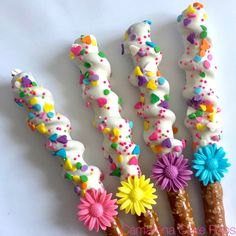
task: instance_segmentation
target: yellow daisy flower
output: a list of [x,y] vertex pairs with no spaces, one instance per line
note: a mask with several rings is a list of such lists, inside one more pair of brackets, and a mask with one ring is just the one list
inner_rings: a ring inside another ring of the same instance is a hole
[[119,192],[115,195],[120,198],[117,202],[117,203],[121,205],[119,209],[124,210],[125,208],[125,213],[129,213],[131,210],[131,214],[140,216],[141,214],[146,212],[146,208],[148,209],[152,209],[152,205],[157,203],[154,199],[158,197],[154,194],[156,190],[153,188],[153,184],[151,182],[150,184],[150,179],[145,179],[145,178],[144,174],[139,178],[136,176],[132,177],[128,177],[127,181],[122,181],[121,184],[122,186],[118,188]]

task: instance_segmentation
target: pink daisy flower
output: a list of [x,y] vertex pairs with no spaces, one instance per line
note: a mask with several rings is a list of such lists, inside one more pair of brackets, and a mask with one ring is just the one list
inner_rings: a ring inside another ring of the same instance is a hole
[[116,204],[116,200],[112,198],[112,194],[106,194],[108,193],[104,190],[99,190],[91,189],[87,191],[85,195],[81,200],[78,206],[77,206],[79,210],[77,214],[78,215],[78,219],[79,221],[83,221],[85,226],[91,231],[95,228],[97,232],[98,232],[100,228],[105,231],[107,227],[110,227],[114,219],[114,216],[118,214],[117,213],[116,208],[118,207]]
[[156,162],[153,166],[152,173],[152,179],[156,182],[155,184],[160,186],[162,190],[171,191],[175,191],[175,192],[187,186],[187,181],[191,179],[192,171],[191,171],[188,163],[188,159],[183,157],[183,155],[178,156],[174,153],[169,153],[167,154],[159,155]]

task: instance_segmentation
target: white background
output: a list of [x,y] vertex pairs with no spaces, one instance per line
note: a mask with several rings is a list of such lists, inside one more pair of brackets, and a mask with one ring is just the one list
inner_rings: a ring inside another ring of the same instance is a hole
[[[55,96],[57,110],[70,117],[73,127],[72,136],[84,143],[86,147],[85,158],[89,163],[96,164],[106,173],[105,185],[109,191],[115,192],[119,182],[117,178],[107,175],[108,171],[101,149],[102,137],[91,125],[92,111],[85,109],[80,94],[80,89],[78,80],[79,72],[73,63],[68,60],[68,53],[71,43],[82,34],[92,33],[97,37],[100,47],[107,55],[113,69],[112,88],[124,99],[123,116],[134,121],[134,140],[142,146],[141,165],[144,173],[149,175],[154,156],[143,143],[142,136],[142,121],[136,116],[133,107],[138,97],[138,91],[129,84],[127,77],[133,68],[130,58],[121,55],[120,48],[124,31],[132,24],[147,19],[153,20],[152,39],[159,44],[164,54],[160,68],[164,76],[169,80],[171,87],[171,105],[177,116],[178,136],[186,138],[189,146],[185,152],[191,159],[191,138],[183,124],[186,106],[181,94],[181,90],[185,82],[184,72],[178,68],[177,62],[183,51],[182,41],[176,26],[176,16],[192,2],[183,0],[159,1],[161,0],[137,1],[120,0],[116,1],[94,0],[53,0],[49,1],[31,0],[0,0],[0,144],[1,150],[0,179],[0,236],[39,236],[43,235],[68,236],[99,235],[95,233],[89,233],[76,219],[75,215],[78,198],[73,192],[73,186],[61,178],[61,170],[58,164],[44,148],[44,138],[30,131],[25,125],[26,113],[14,104],[10,84],[10,73],[12,69],[17,68],[32,72],[39,84],[51,90]],[[235,208],[236,192],[235,186],[236,178],[235,166],[236,162],[235,139],[236,66],[235,62],[236,50],[236,2],[232,0],[217,1],[210,0],[204,3],[209,15],[210,24],[208,30],[212,36],[215,54],[219,67],[219,72],[216,78],[218,93],[221,98],[224,136],[223,145],[227,151],[232,166],[222,183],[224,188],[224,200],[228,227],[236,227],[236,212]],[[190,182],[189,193],[197,225],[203,226],[203,213],[198,181],[194,180]],[[162,226],[173,226],[170,210],[165,193],[158,190],[159,198],[157,207]],[[122,221],[131,226],[136,226],[133,217],[121,214]]]

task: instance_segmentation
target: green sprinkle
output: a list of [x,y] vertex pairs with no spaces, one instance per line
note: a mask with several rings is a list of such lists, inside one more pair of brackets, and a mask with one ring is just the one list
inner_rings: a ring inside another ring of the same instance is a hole
[[199,117],[203,116],[203,111],[199,110],[197,110],[196,113],[195,113],[197,117]]
[[80,55],[84,55],[86,51],[84,50],[86,49],[82,49],[80,52]]
[[65,174],[65,178],[71,181],[73,180],[73,176],[71,174],[67,173]]
[[118,144],[116,143],[112,143],[111,146],[112,149],[116,149],[118,146]]
[[160,100],[159,96],[155,95],[157,94],[152,93],[150,99],[151,103],[154,104]]
[[32,86],[35,86],[33,87],[37,86],[37,83],[36,82],[31,82]]
[[187,116],[189,117],[187,118],[192,119],[190,120],[196,119],[196,115],[197,114],[193,113]]
[[207,31],[202,31],[200,35],[201,38],[203,39],[207,37]]
[[86,71],[84,75],[85,78],[89,78],[89,74],[90,75],[88,71]]
[[160,47],[158,46],[157,45],[154,49],[154,50],[156,53],[160,52]]
[[19,95],[22,99],[25,95],[25,94],[23,91],[19,93]]
[[81,175],[80,178],[81,182],[83,183],[88,181],[88,177],[85,175]]
[[106,89],[103,91],[104,95],[107,95],[111,92],[107,89]]
[[101,50],[98,54],[101,58],[105,58],[106,56],[107,55],[103,52]]
[[205,76],[205,72],[200,72],[200,77],[204,78]]
[[118,99],[118,104],[122,105],[123,104],[123,100],[120,96]]
[[168,101],[170,100],[170,95],[165,95],[164,98],[167,102]]
[[76,168],[79,169],[81,169],[82,165],[80,162],[77,162],[76,164]]
[[85,62],[84,65],[86,68],[90,68],[92,66],[91,63],[87,62]]
[[207,27],[203,25],[200,25],[200,27],[201,27],[203,31],[207,31]]
[[121,175],[121,169],[119,167],[117,168],[113,171],[112,171],[111,175],[114,176],[120,177]]

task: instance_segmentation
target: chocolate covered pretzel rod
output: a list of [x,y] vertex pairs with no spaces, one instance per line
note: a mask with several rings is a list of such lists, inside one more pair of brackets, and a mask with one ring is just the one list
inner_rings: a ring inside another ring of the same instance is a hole
[[225,152],[222,147],[217,147],[220,140],[222,131],[219,122],[219,115],[221,110],[218,104],[218,97],[215,92],[215,76],[217,68],[213,60],[212,47],[212,41],[208,32],[207,19],[207,15],[201,3],[195,3],[188,6],[177,19],[179,28],[184,40],[185,53],[179,62],[179,66],[186,71],[186,84],[183,91],[183,95],[187,102],[188,107],[185,122],[186,127],[191,131],[193,139],[194,159],[192,167],[195,171],[195,175],[201,183],[203,200],[205,213],[205,219],[208,235],[228,235],[225,221],[223,201],[223,192],[220,182],[224,175],[230,165],[225,157]]
[[95,166],[88,165],[83,158],[84,146],[81,142],[74,140],[70,137],[71,125],[69,119],[55,110],[54,105],[54,100],[50,91],[36,84],[37,83],[31,74],[16,70],[12,72],[12,87],[15,97],[15,102],[20,106],[24,106],[27,110],[28,114],[27,123],[30,128],[34,131],[36,130],[47,138],[46,148],[52,152],[52,155],[57,157],[63,166],[63,177],[76,185],[74,189],[77,194],[81,193],[81,200],[78,206],[78,220],[83,222],[88,228],[90,230],[96,229],[97,232],[100,229],[105,231],[107,235],[126,235],[120,225],[116,210],[117,207],[116,200],[111,199],[112,195],[107,193],[101,181],[102,175],[101,171]]
[[151,21],[147,20],[131,25],[125,33],[124,43],[122,45],[122,53],[130,54],[134,62],[135,68],[129,78],[132,85],[139,88],[141,92],[140,96],[140,100],[136,103],[135,108],[139,116],[144,119],[144,129],[143,136],[146,143],[157,156],[157,160],[153,167],[152,177],[161,188],[163,190],[167,191],[167,193],[175,222],[176,235],[196,235],[196,229],[189,200],[188,194],[185,188],[192,172],[189,168],[187,159],[183,157],[182,152],[184,146],[184,142],[177,139],[174,136],[172,127],[175,121],[175,114],[169,108],[169,82],[162,76],[158,67],[161,61],[162,57],[159,46],[151,41]]
[[141,171],[138,160],[141,148],[132,141],[132,132],[133,122],[123,118],[120,113],[121,109],[121,100],[111,89],[110,83],[109,79],[111,75],[111,69],[110,64],[103,52],[99,51],[95,37],[91,35],[87,35],[79,37],[72,46],[70,53],[70,57],[74,60],[81,72],[80,81],[83,93],[83,97],[87,107],[91,107],[94,111],[95,117],[93,123],[96,128],[104,135],[104,139],[103,148],[105,157],[109,159],[110,165],[111,175],[121,177],[121,186],[117,195],[120,198],[117,203],[121,205],[120,209],[137,216],[137,222],[142,228],[143,235],[161,235],[158,218],[152,209],[152,205],[156,203],[154,199],[158,197],[154,194],[155,190],[149,179],[145,179],[145,175],[141,175]]

